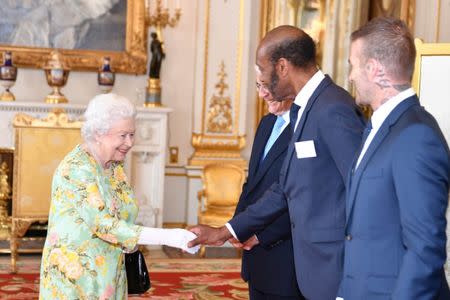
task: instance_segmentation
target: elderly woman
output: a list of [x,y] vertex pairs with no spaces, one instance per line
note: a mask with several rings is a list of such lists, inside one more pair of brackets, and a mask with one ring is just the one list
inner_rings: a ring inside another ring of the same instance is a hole
[[134,224],[138,212],[137,201],[127,180],[122,163],[134,142],[136,110],[127,98],[112,94],[103,94],[92,99],[85,113],[85,121],[81,131],[83,143],[75,147],[62,161],[54,174],[47,237],[43,251],[40,281],[40,299],[124,299],[128,295],[123,253],[135,249],[137,244],[156,245],[163,244],[180,248],[192,253],[198,249],[187,249],[187,242],[195,237],[194,233],[181,229],[163,229],[143,227]]

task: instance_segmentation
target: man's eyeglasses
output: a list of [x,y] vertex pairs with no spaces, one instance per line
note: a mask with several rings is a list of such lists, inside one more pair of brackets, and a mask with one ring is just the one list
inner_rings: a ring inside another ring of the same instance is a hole
[[259,92],[267,93],[269,92],[269,88],[264,84],[257,82],[255,83],[256,87],[256,90]]

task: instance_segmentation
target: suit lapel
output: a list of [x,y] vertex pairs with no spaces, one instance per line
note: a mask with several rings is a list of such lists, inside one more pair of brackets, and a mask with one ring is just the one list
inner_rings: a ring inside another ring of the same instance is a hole
[[283,131],[271,148],[268,153],[266,157],[260,164],[253,181],[249,184],[248,191],[249,193],[254,188],[267,172],[278,157],[285,151],[288,146],[291,137],[289,124]]
[[267,142],[271,134],[272,129],[276,120],[276,116],[271,114],[270,114],[268,118],[264,119],[263,120],[254,141],[254,146],[253,144],[251,158],[249,164],[249,177],[254,178],[257,172],[260,167],[259,165]]
[[[348,194],[349,200],[347,204],[347,223],[349,219],[355,202],[356,194],[362,175],[364,171],[374,154],[382,143],[383,141],[389,133],[391,128],[398,120],[405,111],[414,105],[419,105],[418,101],[417,96],[414,95],[400,103],[389,115],[383,123],[370,144],[360,163],[353,174],[350,174],[348,184],[350,191]],[[355,157],[355,163],[358,158],[359,157]]]
[[[332,82],[328,75],[325,75],[325,78],[324,78],[308,100],[307,105],[301,116],[301,118],[290,142],[287,155],[287,159],[290,161],[294,152],[295,146],[295,142],[299,141],[305,124],[307,120],[309,112],[314,104],[318,97],[326,87],[333,83]],[[290,163],[285,163],[285,170],[284,174],[288,174],[287,173],[289,169]],[[291,126],[295,126],[295,124],[290,124]]]

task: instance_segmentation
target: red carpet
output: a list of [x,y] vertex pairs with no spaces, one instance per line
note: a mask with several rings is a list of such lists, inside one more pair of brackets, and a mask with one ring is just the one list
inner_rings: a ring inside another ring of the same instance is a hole
[[[171,299],[175,300],[194,299],[248,299],[247,285],[240,279],[239,268],[239,260],[231,259],[209,259],[201,260],[195,259],[191,260],[187,259],[170,259],[166,260],[155,260],[150,265],[150,275],[152,284],[152,288],[145,294],[140,296],[129,296],[129,299]],[[0,274],[0,299],[38,299],[39,289],[39,273],[20,273],[18,274]]]

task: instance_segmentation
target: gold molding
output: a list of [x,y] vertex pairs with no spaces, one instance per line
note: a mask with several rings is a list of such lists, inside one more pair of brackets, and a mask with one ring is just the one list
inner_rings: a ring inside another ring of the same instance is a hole
[[219,71],[217,74],[219,78],[219,82],[214,85],[217,90],[217,94],[213,94],[209,102],[209,106],[207,115],[207,119],[206,132],[215,134],[220,133],[232,133],[233,129],[233,109],[236,108],[232,106],[230,96],[225,96],[225,92],[229,87],[225,81],[225,77],[227,77],[227,73],[225,71],[225,65],[223,59],[219,67]]
[[[114,72],[122,73],[143,74],[146,72],[147,60],[147,29],[145,26],[145,9],[144,0],[127,0],[127,17],[126,32],[125,51],[91,50],[80,50],[58,49],[65,58],[69,66],[72,70],[83,71],[97,71],[102,64],[103,57],[108,56],[111,60],[111,64]],[[42,68],[45,63],[48,56],[52,50],[51,48],[44,48],[4,45],[0,45],[0,52],[11,51],[13,55],[13,62],[18,67]]]
[[241,72],[243,55],[244,31],[244,18],[245,0],[240,0],[239,15],[239,20],[238,45],[237,51],[236,72],[235,98],[234,105],[234,109],[235,113],[234,118],[234,123],[233,134],[238,135],[239,130],[240,112],[240,108],[241,76]]
[[244,167],[247,165],[247,161],[242,158],[240,152],[245,147],[245,135],[243,136],[230,137],[227,139],[221,139],[214,136],[205,136],[207,135],[192,133],[192,144],[195,149],[194,154],[189,159],[188,164],[192,166],[203,166],[208,164],[224,162],[231,163]]
[[440,32],[440,28],[441,10],[441,0],[438,0],[437,7],[437,18],[436,23],[435,38],[435,42],[437,43],[439,42]]
[[164,222],[162,227],[165,228],[187,228],[187,223],[185,222]]
[[[260,28],[259,37],[258,41],[260,41],[266,34],[269,30],[273,28],[275,13],[274,5],[276,1],[268,0],[261,0],[260,9]],[[255,133],[260,121],[264,115],[268,112],[266,103],[256,92],[256,113],[254,127]]]
[[416,48],[416,54],[415,65],[412,82],[412,85],[418,96],[420,95],[420,89],[421,67],[422,56],[440,56],[445,55],[450,56],[450,43],[423,43],[421,39],[417,38],[414,40]]
[[210,4],[210,0],[207,0],[206,3],[205,29],[205,39],[204,56],[205,62],[204,60],[203,81],[202,106],[201,127],[202,133],[205,127],[205,120],[206,100],[207,84],[208,60],[208,56],[209,34],[209,26]]
[[[236,87],[234,105],[231,109],[233,113],[231,115],[231,128],[221,128],[215,129],[210,126],[211,122],[211,111],[208,111],[207,103],[208,73],[208,62],[211,0],[206,0],[205,17],[205,39],[204,52],[203,79],[202,102],[201,128],[200,133],[193,133],[191,143],[195,149],[188,161],[188,165],[201,166],[215,162],[224,162],[224,161],[242,166],[246,166],[247,162],[242,158],[240,152],[245,145],[245,135],[239,136],[240,90],[240,77],[243,52],[244,20],[244,16],[245,0],[240,0],[239,5],[239,30],[237,38],[237,58],[235,71],[236,81]],[[226,83],[219,81],[217,87]],[[227,97],[231,105],[232,102],[231,97]],[[219,96],[222,96],[219,89]],[[213,97],[211,101],[215,99],[213,94]]]
[[165,176],[178,177],[187,177],[187,174],[181,173],[177,173],[167,172],[166,171]]
[[75,121],[69,120],[68,116],[63,109],[55,109],[50,112],[45,118],[39,119],[23,113],[16,114],[13,120],[13,127],[26,127],[33,126],[51,128],[55,127],[76,128],[81,128],[83,122],[79,121]]

